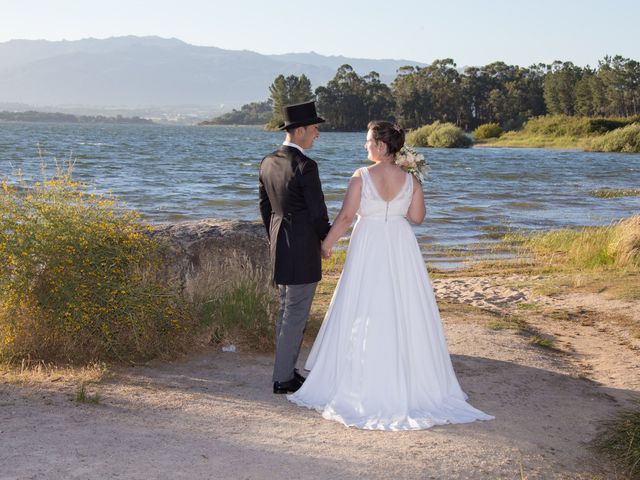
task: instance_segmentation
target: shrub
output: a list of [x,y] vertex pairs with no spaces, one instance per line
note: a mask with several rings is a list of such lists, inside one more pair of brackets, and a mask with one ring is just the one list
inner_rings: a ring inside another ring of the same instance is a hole
[[585,146],[585,150],[591,151],[612,152],[635,153],[640,153],[640,123],[634,123],[627,126],[609,132],[601,136],[590,139]]
[[473,142],[464,132],[463,130],[451,123],[442,123],[437,121],[429,125],[426,125],[407,134],[407,143],[414,146],[425,147],[448,148],[463,148],[471,146]]
[[503,130],[498,123],[488,123],[478,126],[473,132],[473,137],[476,139],[482,139],[495,138],[499,137],[503,134]]
[[428,140],[430,146],[438,148],[465,148],[471,146],[473,142],[464,132],[462,129],[452,124],[444,124],[429,135]]
[[426,147],[430,146],[428,141],[428,137],[437,129],[443,125],[440,121],[436,121],[431,124],[425,125],[417,129],[410,131],[407,135],[406,139],[406,143],[410,145],[422,147]]
[[66,172],[58,171],[54,178],[30,186],[23,183],[18,189],[3,180],[0,195],[0,356],[7,358],[31,357],[39,359],[81,362],[108,359],[130,360],[147,358],[170,352],[186,343],[194,329],[194,318],[174,282],[162,277],[163,245],[146,234],[146,227],[136,213],[125,209],[109,196],[95,195],[73,180],[70,169]]

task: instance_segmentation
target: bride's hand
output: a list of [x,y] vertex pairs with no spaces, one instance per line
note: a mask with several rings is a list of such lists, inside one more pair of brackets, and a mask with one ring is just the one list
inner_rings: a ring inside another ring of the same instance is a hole
[[323,241],[321,245],[322,257],[326,259],[331,257],[332,253],[332,248],[325,244]]

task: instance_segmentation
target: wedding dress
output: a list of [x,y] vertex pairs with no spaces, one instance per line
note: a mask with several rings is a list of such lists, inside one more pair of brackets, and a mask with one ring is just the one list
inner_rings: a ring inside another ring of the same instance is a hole
[[344,268],[322,325],[306,363],[306,368],[310,373],[301,388],[287,398],[296,404],[317,410],[325,418],[363,429],[390,430],[415,430],[450,423],[463,423],[494,418],[468,404],[455,375],[449,355],[434,294],[416,238],[405,216],[411,201],[413,190],[412,176],[408,173],[403,187],[393,200],[386,202],[378,194],[367,169],[361,168],[362,190],[358,218],[353,230]]

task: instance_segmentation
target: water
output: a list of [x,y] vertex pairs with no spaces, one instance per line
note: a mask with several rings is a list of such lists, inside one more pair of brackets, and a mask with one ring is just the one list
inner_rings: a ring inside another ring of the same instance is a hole
[[[54,159],[75,159],[75,178],[92,183],[100,192],[109,190],[152,221],[172,221],[207,218],[260,219],[257,204],[257,174],[261,157],[276,149],[284,135],[249,127],[205,127],[137,125],[92,125],[17,123],[0,123],[0,176],[5,177],[21,169],[27,178],[40,179],[43,159],[51,172]],[[428,219],[414,229],[426,255],[433,261],[442,260],[441,249],[462,250],[490,244],[505,232],[515,230],[540,230],[567,226],[602,225],[640,212],[640,197],[604,199],[591,196],[590,191],[602,188],[628,189],[640,187],[640,155],[530,149],[473,148],[460,150],[420,149],[431,166],[424,186]],[[349,178],[355,169],[368,164],[364,147],[365,133],[323,133],[309,155],[317,161],[331,218],[337,214]]]

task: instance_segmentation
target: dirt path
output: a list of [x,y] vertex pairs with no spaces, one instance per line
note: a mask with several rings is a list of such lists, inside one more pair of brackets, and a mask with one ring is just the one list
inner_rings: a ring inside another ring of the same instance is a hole
[[[221,352],[211,347],[178,362],[154,362],[144,366],[119,369],[88,389],[88,394],[100,393],[98,404],[75,402],[77,380],[59,375],[34,385],[10,383],[0,379],[0,479],[57,479],[79,478],[174,479],[369,478],[436,479],[530,479],[617,478],[613,467],[587,447],[597,432],[598,424],[640,391],[637,349],[592,315],[589,321],[551,318],[540,311],[523,313],[528,323],[545,335],[553,335],[560,353],[528,344],[529,338],[516,330],[487,328],[487,324],[524,302],[535,303],[534,294],[521,288],[515,292],[498,290],[514,283],[498,279],[483,285],[485,294],[474,298],[498,306],[484,311],[461,299],[472,287],[471,280],[454,283],[449,279],[435,282],[441,297],[456,303],[455,290],[460,292],[456,305],[442,305],[446,334],[457,375],[472,404],[497,417],[494,421],[436,427],[420,432],[379,432],[348,429],[270,393],[271,356]],[[571,298],[563,306],[571,309]]]

